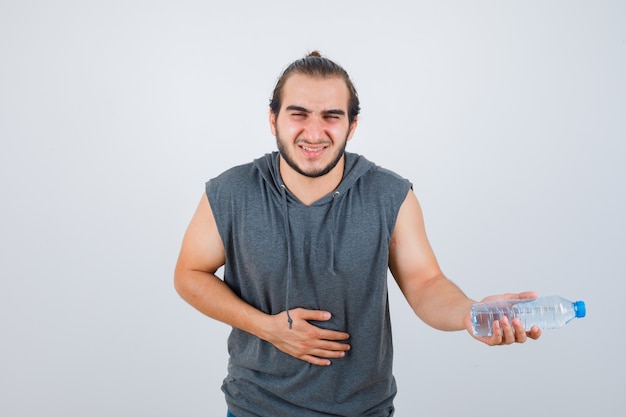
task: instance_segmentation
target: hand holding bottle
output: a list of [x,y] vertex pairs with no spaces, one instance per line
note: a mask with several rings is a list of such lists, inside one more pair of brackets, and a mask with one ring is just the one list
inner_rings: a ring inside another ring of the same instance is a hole
[[[490,331],[487,335],[479,335],[475,334],[475,318],[471,313],[467,315],[466,324],[466,328],[471,335],[476,339],[491,346],[498,345],[506,345],[514,343],[523,343],[529,338],[535,340],[541,336],[541,329],[537,326],[533,326],[527,331],[519,318],[515,318],[511,319],[504,315],[492,321]],[[509,294],[496,295],[487,297],[481,300],[480,303],[485,303],[525,299],[532,300],[537,297],[537,292],[523,292],[518,294],[509,293]]]
[[[527,332],[531,334],[536,329],[558,329],[576,318],[586,317],[586,306],[584,301],[571,301],[559,296],[545,296],[537,298],[497,299],[492,301],[487,299],[473,305],[471,309],[470,318],[473,336],[489,337],[500,333],[506,338],[505,322],[511,321],[516,335]],[[497,332],[500,324],[503,332]]]

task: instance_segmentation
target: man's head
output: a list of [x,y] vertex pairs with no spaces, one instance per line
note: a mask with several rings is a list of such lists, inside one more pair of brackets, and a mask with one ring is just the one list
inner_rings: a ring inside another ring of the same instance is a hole
[[[357,125],[359,106],[356,92],[345,71],[336,64],[314,52],[306,57],[294,62],[283,72],[274,91],[274,96],[270,104],[270,124],[272,132],[276,138],[279,152],[285,164],[284,168],[310,178],[323,177],[332,172],[336,175],[343,175],[343,158],[346,145],[351,138]],[[281,167],[281,174],[288,175],[287,171],[283,172]]]
[[348,113],[348,119],[351,125],[361,110],[358,96],[355,88],[347,72],[339,65],[327,58],[321,56],[318,51],[313,51],[303,58],[297,60],[290,64],[283,72],[278,80],[273,92],[270,102],[270,110],[277,116],[281,110],[283,94],[283,88],[287,80],[291,75],[300,74],[317,78],[325,78],[338,77],[343,79],[349,92]]

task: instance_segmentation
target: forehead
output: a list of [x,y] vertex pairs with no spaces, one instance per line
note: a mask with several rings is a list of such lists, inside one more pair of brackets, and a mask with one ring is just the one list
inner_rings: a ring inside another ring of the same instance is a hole
[[282,108],[291,105],[298,105],[312,110],[331,109],[339,109],[347,111],[349,99],[349,92],[344,80],[340,77],[314,77],[296,73],[290,76],[286,81],[283,87],[282,96]]

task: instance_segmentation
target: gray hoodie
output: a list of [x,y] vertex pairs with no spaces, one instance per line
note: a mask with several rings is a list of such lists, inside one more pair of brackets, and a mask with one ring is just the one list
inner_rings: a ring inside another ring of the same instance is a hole
[[322,416],[387,417],[392,415],[396,385],[392,373],[393,352],[387,290],[388,254],[390,240],[399,210],[411,186],[410,182],[356,154],[347,153],[343,180],[335,191],[306,207],[284,187],[279,171],[279,154],[274,152],[245,165],[234,167],[206,183],[206,191],[226,253],[224,280],[242,300],[270,315],[298,307],[330,311],[333,317],[328,322],[312,322],[318,327],[349,332],[351,349],[344,358],[333,360],[330,366],[322,367],[310,364],[283,353],[269,343],[241,330],[233,329],[228,340],[229,359],[228,374],[222,386],[230,410],[238,417],[318,417]]

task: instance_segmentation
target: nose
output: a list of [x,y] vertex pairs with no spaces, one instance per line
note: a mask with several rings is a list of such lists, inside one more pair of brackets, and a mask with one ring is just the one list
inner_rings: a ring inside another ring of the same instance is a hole
[[327,138],[324,122],[320,117],[310,117],[307,121],[304,131],[305,135],[305,138],[311,141],[318,141],[323,140]]

